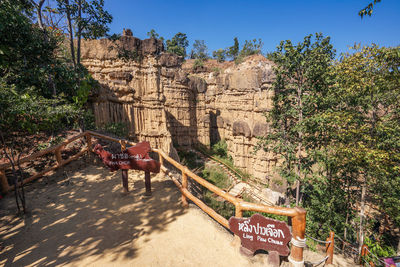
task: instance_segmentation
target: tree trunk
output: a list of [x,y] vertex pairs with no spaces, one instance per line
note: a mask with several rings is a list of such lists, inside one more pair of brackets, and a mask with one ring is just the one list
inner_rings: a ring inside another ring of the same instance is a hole
[[76,66],[75,56],[75,52],[73,38],[73,33],[71,17],[70,11],[69,0],[65,0],[66,6],[66,13],[68,24],[68,28],[70,43],[71,56],[73,63],[75,71],[76,69],[77,64]]
[[37,5],[37,14],[38,24],[40,28],[40,29],[44,30],[44,26],[42,20],[42,14],[41,10],[43,5],[45,1],[46,0],[40,0]]
[[[298,152],[297,150],[298,158],[297,169],[296,173],[297,177],[296,198],[296,206],[298,206],[299,205],[300,187],[301,165],[301,161],[302,143],[302,138],[303,134],[301,130],[298,133],[299,138],[298,145]],[[299,119],[298,123],[301,124],[303,119],[302,100],[301,95],[302,97],[302,89],[300,84],[297,89],[297,98],[299,113]]]
[[81,23],[82,15],[82,4],[81,0],[78,0],[78,24],[77,41],[77,64],[78,68],[80,65],[81,47],[81,35],[82,27]]
[[364,238],[363,223],[365,215],[365,204],[366,186],[366,175],[364,178],[363,186],[362,184],[361,201],[360,220],[359,240],[359,251],[361,255],[361,250],[362,246],[364,243]]

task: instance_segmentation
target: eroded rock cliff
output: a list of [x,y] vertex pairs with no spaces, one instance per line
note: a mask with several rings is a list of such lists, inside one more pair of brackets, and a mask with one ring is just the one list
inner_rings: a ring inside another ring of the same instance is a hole
[[[207,61],[202,68],[193,69],[193,60],[184,61],[181,57],[164,52],[163,45],[160,41],[153,39],[141,40],[131,36],[122,36],[120,40],[113,42],[107,39],[86,41],[82,47],[82,62],[102,87],[92,102],[97,125],[113,122],[125,122],[128,126],[131,137],[136,140],[148,140],[153,145],[173,153],[172,146],[190,147],[199,143],[209,145],[222,139],[226,140],[230,154],[237,166],[244,169],[262,182],[268,183],[274,176],[274,168],[277,158],[272,154],[261,151],[254,153],[253,149],[257,142],[257,136],[263,136],[269,129],[263,114],[271,109],[273,92],[271,86],[273,79],[272,63],[260,55],[250,57],[240,64],[236,65],[232,62],[217,63],[214,59]],[[126,59],[120,58],[121,51],[134,57]]]

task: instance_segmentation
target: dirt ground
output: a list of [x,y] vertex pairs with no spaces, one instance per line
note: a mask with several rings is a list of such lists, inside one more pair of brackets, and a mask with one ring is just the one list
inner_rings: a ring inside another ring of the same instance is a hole
[[[0,200],[0,266],[231,266],[267,266],[267,254],[259,254],[249,259],[239,253],[239,248],[233,245],[233,237],[230,233],[193,205],[186,209],[180,206],[180,194],[173,182],[161,175],[152,175],[152,185],[153,193],[151,197],[144,197],[144,173],[129,170],[129,184],[131,191],[128,195],[121,193],[121,172],[112,173],[99,164],[93,164],[85,158],[60,169],[55,173],[26,186],[26,196],[29,213],[23,216],[16,216],[16,206],[13,193]],[[324,256],[316,253],[306,252],[305,260],[316,261]],[[336,257],[335,266],[355,266],[349,261]]]

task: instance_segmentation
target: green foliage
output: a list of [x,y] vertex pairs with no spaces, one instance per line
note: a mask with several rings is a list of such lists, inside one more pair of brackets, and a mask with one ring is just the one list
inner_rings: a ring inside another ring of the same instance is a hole
[[260,138],[259,148],[276,153],[283,159],[280,172],[290,183],[301,181],[302,185],[303,205],[307,210],[307,231],[323,238],[331,229],[337,233],[347,232],[347,239],[355,241],[357,236],[358,210],[361,201],[359,188],[365,183],[368,199],[398,228],[400,221],[400,167],[400,119],[400,103],[398,99],[400,84],[400,48],[381,48],[375,45],[362,48],[356,46],[354,52],[341,55],[340,60],[335,62],[333,49],[329,39],[317,34],[314,40],[308,35],[301,44],[293,45],[290,41],[282,42],[275,53],[270,55],[276,64],[274,107],[267,118],[273,129],[265,138]]
[[191,53],[191,58],[194,59],[206,60],[208,57],[208,49],[204,41],[205,40],[195,40],[194,44],[193,45],[193,49]]
[[222,170],[218,167],[208,167],[204,169],[202,173],[202,177],[211,183],[218,187],[222,189],[228,189],[231,184],[231,182],[223,170]]
[[108,26],[112,21],[113,18],[111,14],[104,9],[104,0],[86,0],[74,1],[56,0],[57,4],[57,11],[61,14],[65,14],[69,12],[74,23],[76,29],[75,36],[81,36],[86,39],[96,39],[105,36],[109,29]]
[[158,33],[155,33],[157,32],[153,29],[151,29],[148,33],[147,31],[147,36],[150,38],[159,39],[160,37]]
[[164,44],[164,38],[160,36],[159,35],[154,29],[151,29],[150,32],[147,33],[147,36],[150,38],[158,39],[162,41]]
[[220,141],[213,145],[212,149],[215,154],[223,158],[227,158],[228,156],[228,148],[227,144],[225,140],[220,140]]
[[218,62],[224,62],[226,58],[226,50],[222,49],[217,49],[219,50],[213,51],[213,58],[217,59]]
[[208,206],[214,210],[226,219],[228,219],[233,216],[235,215],[235,206],[231,203],[227,201],[221,201],[223,200],[217,198],[217,195],[210,191],[205,188],[203,188],[203,200],[207,206]]
[[245,43],[242,48],[240,52],[240,56],[244,57],[256,54],[261,54],[261,50],[263,46],[261,39],[254,39],[249,41],[245,39]]
[[331,102],[329,103],[332,108],[324,113],[324,119],[330,127],[328,132],[329,144],[330,157],[334,164],[335,172],[351,175],[351,180],[354,185],[359,185],[360,178],[366,181],[367,192],[381,211],[388,214],[398,228],[400,224],[400,201],[398,197],[400,193],[400,153],[400,103],[397,98],[400,93],[400,48],[380,48],[375,45],[368,47],[354,47],[355,53],[342,55],[341,59],[334,69],[337,78],[335,86],[331,88]]
[[213,67],[212,70],[215,74],[219,74],[221,71],[221,69],[217,67]]
[[191,67],[195,70],[204,66],[204,61],[201,59],[196,59],[193,64],[193,67]]
[[190,169],[195,169],[203,165],[200,163],[198,158],[196,154],[192,151],[187,151],[179,150],[178,153],[178,155],[180,159],[182,165],[186,166]]
[[[321,99],[331,84],[329,76],[330,65],[334,56],[334,51],[330,41],[329,37],[325,38],[320,34],[316,34],[314,42],[312,42],[312,35],[305,37],[303,42],[294,46],[290,40],[281,43],[274,55],[274,60],[277,65],[275,68],[276,79],[274,83],[274,88],[275,92],[273,109],[267,116],[267,120],[271,123],[272,131],[265,137],[259,138],[260,140],[258,148],[262,148],[266,151],[271,151],[280,156],[283,160],[280,171],[281,176],[285,178],[289,183],[293,183],[297,180],[305,180],[309,175],[312,166],[315,160],[309,150],[320,145],[322,145],[314,137],[317,130],[317,126],[313,124],[315,119],[314,115],[322,103]],[[303,150],[306,153],[298,153]]]
[[114,123],[108,123],[101,129],[108,133],[112,134],[119,137],[127,137],[128,135],[128,127],[126,124],[126,123],[120,122],[118,122]]
[[167,48],[167,52],[173,53],[183,57],[186,57],[186,47],[188,46],[189,42],[188,42],[186,34],[179,32],[171,39],[166,41]]
[[375,255],[368,254],[362,259],[368,263],[373,262],[376,266],[381,266],[381,262],[379,262],[377,258],[395,256],[396,252],[392,247],[380,244],[379,242],[375,242],[369,238],[367,237],[365,240],[365,245],[367,245],[369,251]]
[[363,9],[359,11],[358,15],[362,18],[367,15],[370,16],[372,15],[374,7],[377,3],[381,2],[381,0],[373,0],[375,1],[371,2],[365,7]]
[[[235,214],[235,208],[233,204],[229,202],[225,201],[221,201],[216,194],[203,187],[202,189],[203,193],[203,199],[206,204],[213,209],[222,216],[227,219],[228,219]],[[231,182],[224,172],[219,168],[217,167],[205,168],[202,173],[202,177],[213,184],[222,189],[227,189],[231,184]]]
[[237,37],[235,37],[233,46],[230,47],[226,49],[226,53],[225,54],[226,56],[231,58],[235,60],[238,57],[239,53],[239,42]]

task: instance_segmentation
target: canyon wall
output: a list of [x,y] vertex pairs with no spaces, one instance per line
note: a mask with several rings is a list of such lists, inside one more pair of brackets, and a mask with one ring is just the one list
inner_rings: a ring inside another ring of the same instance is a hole
[[272,108],[273,91],[271,87],[273,79],[272,63],[260,55],[249,57],[239,64],[228,62],[219,63],[214,60],[209,60],[201,67],[193,68],[193,60],[184,61],[180,56],[164,52],[163,45],[159,40],[153,39],[141,40],[131,36],[122,36],[118,41],[111,41],[107,39],[84,41],[82,47],[82,63],[102,87],[94,94],[92,102],[97,126],[115,122],[123,122],[128,125],[131,138],[136,141],[149,140],[154,147],[159,147],[171,154],[175,154],[173,147],[189,148],[199,144],[210,145],[222,139],[227,141],[229,153],[233,158],[235,165],[245,170],[264,183],[269,183],[275,176],[274,171],[277,159],[273,154],[262,151],[254,153],[253,149],[257,142],[257,136],[262,136],[269,130],[264,114]]

